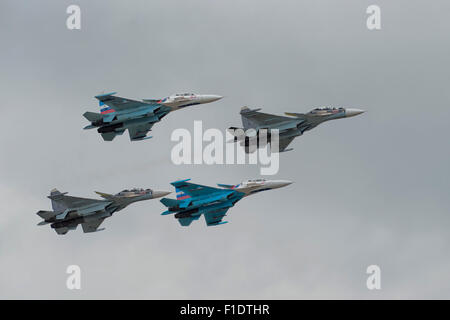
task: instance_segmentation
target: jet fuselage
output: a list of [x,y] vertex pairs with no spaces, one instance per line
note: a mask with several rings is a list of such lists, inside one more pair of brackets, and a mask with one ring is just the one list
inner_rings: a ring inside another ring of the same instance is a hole
[[347,108],[335,108],[327,107],[314,109],[307,113],[284,113],[291,117],[280,116],[259,112],[260,108],[252,110],[244,106],[240,112],[244,128],[240,129],[235,127],[230,127],[229,130],[234,137],[234,141],[240,141],[241,145],[245,147],[247,152],[254,152],[258,147],[263,147],[272,141],[273,130],[278,130],[279,146],[279,152],[288,151],[286,148],[293,139],[314,128],[325,121],[351,117],[355,116],[364,112],[364,110]]
[[163,99],[144,99],[141,101],[115,96],[115,92],[96,96],[101,107],[101,113],[85,112],[84,117],[92,123],[83,129],[89,129],[98,128],[96,132],[100,133],[105,141],[112,141],[116,135],[122,135],[127,128],[130,133],[130,138],[132,141],[149,139],[146,135],[151,129],[154,124],[158,122],[170,112],[189,106],[213,102],[222,98],[221,96],[213,95],[179,94],[172,95]]
[[293,183],[286,180],[277,180],[271,181],[262,179],[248,180],[236,185],[231,185],[219,184],[219,188],[208,187],[191,183],[186,183],[190,179],[177,181],[172,183],[176,188],[177,192],[177,200],[164,198],[160,201],[169,209],[161,214],[163,215],[174,214],[174,217],[179,221],[182,226],[188,226],[193,220],[197,220],[203,214],[208,226],[223,224],[222,218],[226,215],[227,210],[235,205],[242,198],[255,193],[283,187]]
[[[171,192],[161,191],[154,191],[150,189],[134,189],[122,191],[114,195],[97,192],[105,200],[83,198],[67,196],[54,188],[49,197],[52,202],[53,211],[40,211],[37,213],[43,220],[37,225],[51,224],[51,227],[56,230],[58,234],[65,234],[67,231],[75,229],[80,224],[86,224],[98,222],[99,225],[103,219],[112,216],[112,214],[123,209],[132,203],[162,197],[169,194]],[[88,225],[85,230],[90,230]],[[94,232],[95,231],[84,231],[86,232]]]

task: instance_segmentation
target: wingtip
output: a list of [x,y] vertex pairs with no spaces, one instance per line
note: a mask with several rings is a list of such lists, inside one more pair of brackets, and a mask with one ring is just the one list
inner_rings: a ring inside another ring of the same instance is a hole
[[97,95],[96,94],[95,98],[99,98],[107,96],[111,96],[112,95],[117,94],[117,92],[111,92],[109,93]]
[[175,184],[183,182],[186,182],[191,180],[191,178],[187,178],[189,179],[180,179],[172,182],[171,184]]

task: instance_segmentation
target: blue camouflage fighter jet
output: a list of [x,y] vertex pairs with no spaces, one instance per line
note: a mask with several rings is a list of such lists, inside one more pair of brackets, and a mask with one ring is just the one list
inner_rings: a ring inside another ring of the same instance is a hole
[[175,187],[177,199],[164,198],[159,200],[169,209],[161,214],[164,215],[173,214],[182,226],[189,226],[194,220],[198,220],[202,214],[204,215],[207,226],[214,226],[226,223],[228,221],[222,221],[229,208],[233,207],[242,198],[252,194],[264,191],[283,187],[292,183],[291,181],[283,180],[268,180],[262,179],[248,180],[236,185],[217,184],[220,188],[211,187],[187,182],[191,179],[187,179],[170,183]]
[[222,96],[214,95],[199,95],[191,93],[177,94],[161,99],[145,99],[141,101],[115,96],[116,92],[94,96],[99,102],[101,109],[101,113],[90,112],[86,112],[82,115],[92,123],[83,129],[89,129],[98,128],[97,130],[105,141],[112,141],[117,135],[121,135],[128,129],[131,141],[137,141],[151,138],[151,136],[147,136],[153,125],[158,122],[170,112],[189,106],[213,102],[222,98]]

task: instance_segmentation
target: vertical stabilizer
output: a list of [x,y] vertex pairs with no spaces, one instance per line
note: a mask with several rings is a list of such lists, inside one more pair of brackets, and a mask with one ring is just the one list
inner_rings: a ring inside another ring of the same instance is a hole
[[257,113],[257,111],[261,110],[260,108],[256,109],[251,109],[245,106],[243,107],[242,107],[240,112],[242,120],[243,128],[244,126],[244,131],[251,128],[256,128],[258,127],[258,123],[252,119]]
[[62,193],[58,190],[55,188],[51,190],[49,198],[51,199],[52,207],[54,212],[61,212],[68,208],[67,207],[62,200],[67,192],[63,193]]

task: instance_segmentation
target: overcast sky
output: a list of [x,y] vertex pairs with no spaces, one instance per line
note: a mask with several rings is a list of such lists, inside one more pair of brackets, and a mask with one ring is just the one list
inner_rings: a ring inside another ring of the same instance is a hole
[[[263,1],[259,0],[119,1],[2,1],[0,5],[0,94],[1,102],[0,153],[0,298],[78,299],[83,298],[193,299],[414,298],[450,298],[449,135],[450,26],[448,1],[369,1],[353,0]],[[202,120],[204,128],[224,128],[241,125],[239,111],[242,106],[260,107],[268,113],[301,112],[326,105],[360,108],[368,111],[360,116],[323,124],[292,142],[293,151],[281,154],[279,174],[268,178],[296,181],[288,187],[245,198],[229,211],[227,225],[207,228],[202,219],[183,229],[172,216],[161,216],[164,207],[157,199],[134,204],[103,223],[105,231],[84,235],[80,228],[60,237],[48,226],[38,227],[37,211],[52,208],[46,196],[54,186],[73,195],[96,198],[95,190],[114,193],[126,188],[140,187],[171,190],[170,182],[182,178],[192,178],[193,182],[212,185],[216,183],[234,184],[248,178],[260,178],[258,165],[172,165],[170,132],[178,128],[193,129],[193,120]],[[226,96],[218,102],[176,111],[154,126],[151,140],[131,143],[127,135],[117,137],[112,143],[104,142],[95,131],[81,130],[88,123],[81,115],[86,111],[99,112],[95,94],[112,91],[129,98],[160,98],[176,92],[210,93]],[[366,27],[366,7],[375,3],[381,7],[382,30],[370,32]],[[82,267],[81,291],[66,289],[66,268],[73,263]],[[66,27],[66,7],[74,2],[81,7],[81,30],[70,31]],[[381,266],[381,291],[369,291],[366,287],[366,267],[373,264]]]

